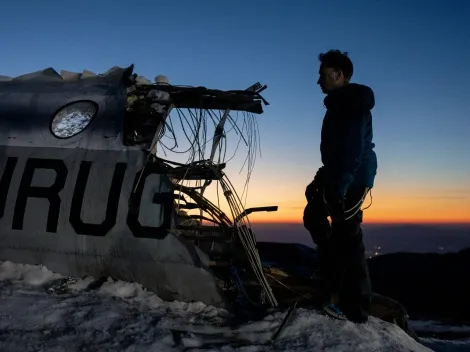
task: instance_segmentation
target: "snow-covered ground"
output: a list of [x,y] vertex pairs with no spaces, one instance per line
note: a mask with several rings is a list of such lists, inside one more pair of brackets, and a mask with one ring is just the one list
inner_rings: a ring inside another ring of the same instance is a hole
[[432,320],[424,321],[417,320],[415,321],[413,320],[409,322],[415,331],[422,331],[427,333],[444,334],[460,334],[470,337],[470,325],[467,323],[463,323],[458,325],[437,321]]
[[[432,336],[423,340],[428,347],[429,346],[436,351],[470,351],[470,325],[466,324],[451,324],[447,322],[431,321],[410,321],[409,324],[418,335],[423,336]],[[450,336],[453,340],[444,340]],[[435,338],[439,336],[439,339]]]
[[[263,321],[250,322],[238,327],[235,331],[223,326],[227,318],[227,311],[198,303],[164,302],[152,293],[142,289],[139,284],[109,280],[97,288],[91,289],[94,278],[69,279],[50,271],[46,267],[0,262],[0,351],[45,351],[125,351],[129,352],[146,351],[168,352],[173,351],[238,351],[243,352],[274,351],[430,351],[430,349],[418,343],[396,326],[372,317],[367,324],[360,325],[334,320],[312,311],[296,308],[286,327],[276,341],[266,345],[261,344],[269,341],[285,316],[285,312],[269,315]],[[252,344],[237,348],[225,345],[207,349],[198,348],[207,338],[202,339],[199,335],[187,334],[179,341],[169,329],[186,328],[207,333],[237,334]],[[426,339],[424,343],[436,351],[463,351],[468,344],[458,344]]]

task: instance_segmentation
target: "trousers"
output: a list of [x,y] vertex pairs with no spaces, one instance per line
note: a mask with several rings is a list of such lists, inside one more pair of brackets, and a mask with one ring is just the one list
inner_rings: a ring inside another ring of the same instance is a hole
[[[370,314],[371,296],[371,286],[361,225],[363,221],[363,213],[360,209],[369,190],[365,187],[360,187],[348,190],[344,200],[346,213],[346,219],[342,221],[330,221],[328,211],[324,201],[322,184],[321,180],[315,180],[315,190],[310,189],[310,195],[304,211],[303,222],[317,248],[320,260],[320,269],[324,277],[324,289],[327,296],[335,295],[339,296],[339,306],[350,321],[365,322]],[[356,211],[348,212],[353,207]]]

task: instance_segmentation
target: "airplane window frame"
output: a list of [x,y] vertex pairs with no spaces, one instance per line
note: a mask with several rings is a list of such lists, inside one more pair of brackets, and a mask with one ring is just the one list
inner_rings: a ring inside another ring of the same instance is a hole
[[[57,139],[64,140],[72,138],[82,133],[92,124],[96,117],[99,113],[99,104],[93,100],[85,99],[81,99],[79,100],[75,100],[67,103],[61,106],[55,111],[50,120],[49,125],[49,130],[53,137]],[[92,115],[84,127],[79,130],[79,131],[72,134],[64,137],[59,135],[54,132],[53,128],[53,124],[57,117],[60,112],[69,107],[76,104],[80,104],[81,103],[87,103],[93,106],[94,110]]]

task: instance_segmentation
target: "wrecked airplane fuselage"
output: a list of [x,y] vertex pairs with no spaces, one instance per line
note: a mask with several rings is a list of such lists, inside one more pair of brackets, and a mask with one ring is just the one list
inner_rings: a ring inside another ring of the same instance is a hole
[[[213,275],[207,270],[211,259],[191,242],[172,232],[181,222],[175,209],[174,184],[168,173],[168,169],[162,162],[149,162],[151,142],[164,122],[169,105],[187,107],[197,104],[205,93],[204,88],[184,92],[166,84],[162,91],[145,82],[145,90],[154,92],[153,108],[144,103],[146,97],[139,103],[143,87],[133,75],[132,67],[125,69],[116,68],[101,76],[64,74],[60,76],[51,69],[0,82],[0,164],[2,168],[0,183],[0,259],[29,264],[42,264],[61,274],[76,276],[110,276],[114,278],[141,283],[164,299],[188,301],[194,300],[218,306],[224,306],[224,298]],[[261,110],[261,104],[248,98],[238,103],[249,109]],[[209,99],[209,108],[220,109],[228,104],[223,99]],[[232,109],[236,108],[237,98],[231,99]]]

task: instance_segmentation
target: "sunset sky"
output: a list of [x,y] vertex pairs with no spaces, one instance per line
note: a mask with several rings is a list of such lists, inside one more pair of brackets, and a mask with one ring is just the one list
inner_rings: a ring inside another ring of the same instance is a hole
[[[354,82],[369,85],[375,92],[377,106],[373,109],[374,137],[379,164],[372,206],[365,212],[365,222],[395,223],[400,222],[470,222],[470,68],[470,1],[464,1],[290,1],[131,1],[48,1],[46,6],[37,1],[18,0],[0,5],[2,16],[0,23],[0,75],[14,76],[48,67],[81,72],[84,68],[100,73],[115,65],[124,66],[135,64],[135,72],[151,79],[158,74],[166,74],[172,84],[204,86],[221,89],[244,89],[258,81],[269,86],[263,95],[271,103],[258,118],[261,137],[261,149],[250,184],[247,206],[279,205],[279,212],[254,215],[250,218],[253,222],[300,222],[305,204],[304,189],[321,165],[319,149],[321,124],[324,114],[323,95],[317,85],[318,53],[333,49],[348,51],[355,66]],[[227,170],[238,189],[243,187],[243,175],[237,176],[241,162]]]

